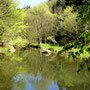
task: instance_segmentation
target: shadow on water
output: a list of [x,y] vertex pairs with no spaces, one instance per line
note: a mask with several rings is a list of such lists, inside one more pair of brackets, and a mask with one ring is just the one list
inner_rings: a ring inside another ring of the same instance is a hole
[[0,54],[0,90],[90,90],[90,70],[89,72],[88,68],[90,65],[89,63],[88,63],[84,65],[82,71],[81,68],[80,68],[83,63],[82,61],[78,60],[67,60],[63,57],[58,56],[53,54],[47,57],[43,55],[42,54],[39,50],[31,48],[23,51],[18,51],[14,53],[2,54]]

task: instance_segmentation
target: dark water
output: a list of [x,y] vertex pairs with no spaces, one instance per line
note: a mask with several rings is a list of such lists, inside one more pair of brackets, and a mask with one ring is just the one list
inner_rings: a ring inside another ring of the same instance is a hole
[[27,49],[29,50],[20,51],[13,53],[0,54],[0,90],[90,90],[90,73],[89,68],[90,64],[84,64],[83,61],[79,60],[65,59],[66,58],[55,55],[53,55],[47,56],[41,54],[39,50],[33,49]]

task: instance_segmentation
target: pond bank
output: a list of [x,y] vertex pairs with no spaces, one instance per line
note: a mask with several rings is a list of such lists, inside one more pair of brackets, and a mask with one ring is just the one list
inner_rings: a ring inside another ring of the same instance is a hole
[[[73,48],[67,51],[63,51],[63,52],[59,54],[59,52],[61,52],[62,51],[64,46],[53,45],[47,44],[41,43],[43,44],[38,45],[40,44],[33,44],[32,47],[37,47],[41,48],[41,52],[51,51],[53,53],[58,55],[67,57],[68,59],[69,55],[70,54],[75,53],[75,54],[81,49],[75,48]],[[78,56],[76,57],[81,59],[85,58],[89,58],[90,56],[89,52],[88,52],[84,50],[83,53],[82,53]]]
[[[75,53],[79,51],[79,49],[75,48],[73,48],[67,51],[63,51],[63,52],[59,54],[59,52],[61,52],[62,51],[64,46],[53,45],[47,44],[41,43],[43,44],[34,44],[27,46],[29,47],[36,48],[40,48],[40,51],[43,53],[48,53],[50,55],[52,53],[57,55],[64,56],[67,58],[68,58],[69,54]],[[11,46],[1,47],[0,46],[0,51],[1,53],[4,52],[8,51],[13,52],[17,51],[15,50],[20,50],[21,49],[25,50],[27,47],[21,47],[19,48],[18,46],[18,49],[16,47],[9,45]],[[80,54],[77,58],[82,58],[80,59],[85,58],[89,58],[90,56],[89,52],[85,51],[84,52]]]
[[12,46],[3,46],[5,47],[0,47],[0,52],[2,53],[9,52],[7,51],[11,52],[15,52],[17,50]]

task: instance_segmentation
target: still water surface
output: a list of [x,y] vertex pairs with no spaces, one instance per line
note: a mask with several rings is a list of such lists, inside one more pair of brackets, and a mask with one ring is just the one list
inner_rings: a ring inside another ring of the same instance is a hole
[[63,57],[55,55],[46,56],[41,54],[40,50],[35,49],[31,49],[33,48],[22,51],[18,51],[14,53],[12,53],[0,54],[0,90],[90,90],[90,73],[89,68],[90,64],[85,64],[85,66],[82,65],[85,63],[80,60],[75,60],[77,61],[70,59],[65,59],[65,57]]

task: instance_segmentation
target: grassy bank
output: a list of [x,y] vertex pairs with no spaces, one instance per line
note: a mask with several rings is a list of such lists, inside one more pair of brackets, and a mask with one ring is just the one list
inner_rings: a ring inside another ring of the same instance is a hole
[[46,44],[40,44],[40,46],[42,49],[45,48],[50,49],[57,53],[57,52],[62,50],[63,48],[63,46],[59,47],[58,45],[54,45]]
[[[38,43],[35,43],[31,46],[35,46],[33,47],[38,46],[42,49],[40,50],[43,51],[47,49],[51,50],[53,52],[51,53],[58,54],[59,51],[62,51],[64,46],[53,45],[49,44],[45,44],[43,43],[39,45]],[[58,55],[68,57],[69,54],[73,52],[74,53],[78,52],[80,50],[77,48],[73,48],[67,51],[63,51],[61,54]],[[12,46],[9,46],[5,47],[0,47],[0,52],[4,52],[12,50],[14,50],[14,47]],[[84,50],[83,53],[82,53],[78,56],[76,57],[79,58],[89,58],[90,56],[89,52],[88,52]]]
[[[53,50],[53,53],[56,54],[60,51],[63,50],[63,46],[54,45],[46,44],[40,44],[40,47],[43,51],[44,47],[45,49],[49,49]],[[60,54],[58,55],[60,55],[68,57],[69,53],[73,52],[74,53],[78,52],[80,50],[77,48],[73,48],[65,52],[63,52]],[[78,56],[76,57],[79,58],[89,58],[90,56],[89,52],[88,52],[84,50],[85,51]],[[36,44],[35,43],[35,45],[36,45]]]
[[0,47],[0,52],[2,53],[6,53],[8,51],[14,51],[16,49],[12,46],[7,46],[5,47]]

